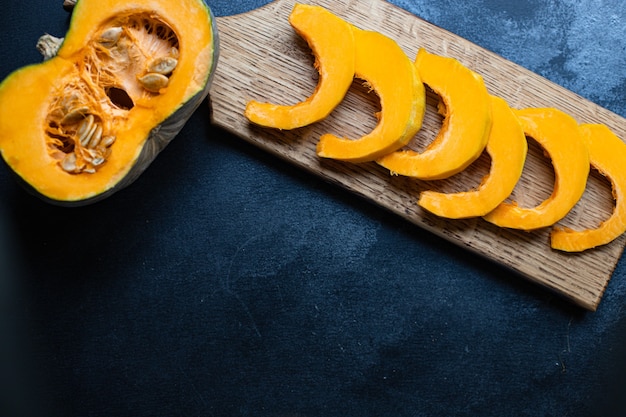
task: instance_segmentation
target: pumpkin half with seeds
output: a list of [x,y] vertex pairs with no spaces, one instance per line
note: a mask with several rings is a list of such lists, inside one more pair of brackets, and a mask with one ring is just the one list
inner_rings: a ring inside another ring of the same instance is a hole
[[179,0],[172,2],[149,0],[79,0],[74,8],[69,29],[55,55],[43,62],[16,70],[0,84],[0,151],[6,163],[29,188],[46,200],[63,205],[80,205],[99,200],[128,185],[136,179],[182,128],[191,115],[207,96],[218,55],[217,31],[211,9],[201,0]]

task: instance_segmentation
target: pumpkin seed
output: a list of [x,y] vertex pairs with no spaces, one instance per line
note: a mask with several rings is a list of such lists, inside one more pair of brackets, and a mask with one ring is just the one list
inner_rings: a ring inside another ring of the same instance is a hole
[[147,90],[151,92],[159,92],[159,90],[167,86],[169,79],[165,75],[157,73],[149,73],[139,78],[138,82]]
[[76,133],[78,137],[82,144],[83,139],[92,127],[94,122],[94,116],[91,114],[84,118],[83,120],[80,124]]
[[98,154],[100,156],[105,160],[108,159],[112,152],[111,148],[103,147],[101,143],[99,146],[97,146],[95,150]]
[[97,149],[85,148],[80,148],[79,152],[81,157],[87,162],[93,164],[94,160],[101,157],[101,151],[100,153]]
[[100,145],[105,147],[107,148],[109,147],[115,142],[116,138],[115,136],[111,135],[107,135],[103,137],[101,143],[100,141]]
[[114,46],[119,40],[123,31],[122,27],[112,27],[102,32],[98,40],[99,43],[104,46],[109,48]]
[[76,171],[77,170],[76,159],[77,161],[76,154],[72,152],[66,155],[61,162],[61,168],[65,171],[71,173]]
[[102,136],[103,129],[102,126],[98,124],[96,127],[94,132],[87,146],[88,148],[93,149],[100,143]]
[[79,151],[80,159],[85,162],[82,166],[78,166],[78,162],[76,169],[72,172],[79,173],[83,172],[86,173],[95,173],[98,166],[104,163],[106,159],[101,150],[101,146],[96,149],[86,148],[80,148]]
[[83,136],[79,138],[80,143],[83,147],[87,147],[87,146],[99,125],[98,125],[94,123],[90,128]]
[[164,57],[160,57],[153,60],[148,66],[147,71],[151,73],[156,73],[166,75],[170,74],[176,67],[179,61],[175,58],[166,56]]
[[50,156],[60,162],[65,158],[66,154],[63,152],[57,149],[50,151]]
[[83,118],[89,111],[89,108],[85,106],[80,106],[82,107],[75,108],[66,113],[62,119],[60,124],[72,124],[77,122]]

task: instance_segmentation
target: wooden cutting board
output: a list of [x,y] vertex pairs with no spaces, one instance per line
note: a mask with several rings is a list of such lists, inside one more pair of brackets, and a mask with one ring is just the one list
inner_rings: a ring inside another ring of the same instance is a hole
[[[356,164],[318,158],[315,149],[319,137],[325,132],[353,138],[365,134],[376,125],[374,114],[378,105],[378,98],[356,81],[342,104],[326,119],[313,125],[291,131],[281,131],[251,125],[243,115],[246,103],[251,99],[291,105],[309,96],[317,83],[317,74],[313,66],[313,58],[307,44],[289,27],[288,18],[295,0],[278,0],[252,12],[217,19],[220,38],[220,59],[211,90],[212,123],[263,149],[375,203],[417,225],[480,255],[492,260],[590,310],[596,309],[625,246],[626,235],[603,247],[576,254],[563,253],[550,249],[548,228],[529,233],[496,227],[479,218],[463,220],[445,220],[422,210],[416,203],[420,191],[431,189],[446,191],[460,191],[474,188],[489,169],[490,160],[485,154],[465,171],[447,180],[427,182],[392,175],[375,163]],[[412,60],[421,46],[433,53],[454,57],[484,77],[490,93],[506,99],[512,107],[557,107],[582,122],[607,124],[621,139],[626,138],[626,120],[615,114],[501,57],[382,0],[366,0],[339,2],[332,0],[300,1],[320,5],[361,28],[380,32],[395,40]],[[529,153],[522,177],[512,196],[523,206],[533,207],[551,194],[554,181],[553,167],[537,144],[529,139]],[[595,227],[613,211],[610,183],[593,170],[586,191],[580,202],[560,224],[576,228]],[[434,138],[442,123],[435,110],[437,97],[429,94],[427,112],[423,127],[408,147],[420,150]]]

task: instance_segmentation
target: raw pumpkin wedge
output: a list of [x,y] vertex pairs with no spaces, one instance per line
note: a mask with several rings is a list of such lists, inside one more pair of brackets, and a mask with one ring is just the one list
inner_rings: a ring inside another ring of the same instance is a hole
[[623,168],[626,160],[626,144],[611,131],[606,125],[596,124],[584,124],[580,126],[582,136],[589,150],[591,167],[595,169],[610,180],[615,200],[615,208],[611,216],[596,228],[584,230],[575,230],[558,226],[553,229],[551,235],[551,247],[558,250],[570,252],[579,252],[609,243],[618,237],[626,231],[626,179],[626,173]]
[[215,21],[208,6],[202,0],[181,0],[174,2],[147,0],[80,0],[73,10],[69,29],[56,55],[46,61],[16,70],[0,84],[0,151],[6,163],[30,190],[45,200],[63,205],[80,205],[99,200],[130,184],[182,128],[187,120],[208,94],[218,55],[218,45]]
[[437,215],[443,217],[456,219],[483,216],[490,212],[506,199],[512,192],[522,174],[527,152],[527,141],[521,125],[516,116],[505,100],[491,95],[493,120],[486,151],[491,158],[491,169],[476,190],[456,193],[443,193],[432,191],[425,191],[421,193],[418,202],[420,206]]
[[421,127],[425,110],[425,89],[414,66],[411,61],[395,41],[378,32],[363,30],[353,27],[355,42],[355,76],[364,81],[379,96],[381,111],[377,113],[378,123],[371,132],[359,138],[343,138],[330,134],[322,135],[317,146],[317,156],[353,162],[365,162],[374,160],[405,145],[417,132]]
[[432,54],[421,48],[418,52],[415,62],[421,80],[440,96],[441,100],[438,111],[445,116],[440,131],[434,140],[420,153],[410,149],[393,152],[381,157],[377,162],[394,174],[403,175],[425,180],[443,179],[451,176],[465,169],[481,155],[487,143],[492,121],[490,97],[482,77],[463,65],[455,59]]
[[519,206],[515,203],[504,202],[483,218],[489,222],[502,227],[525,230],[532,230],[550,226],[565,217],[583,195],[585,189],[590,167],[589,153],[578,124],[571,116],[557,109],[551,108],[530,108],[515,111],[522,125],[525,135],[537,141],[551,160],[555,175],[555,182],[553,191],[550,197],[535,207],[528,208]]
[[260,102],[252,100],[246,105],[245,116],[253,123],[267,127],[289,130],[309,125],[322,119],[329,115],[332,111],[343,99],[353,81],[355,68],[354,38],[351,25],[320,6],[296,4],[290,14],[289,21],[293,28],[302,38],[306,40],[315,58],[315,66],[319,73],[319,80],[315,90],[306,100],[293,105],[284,105]]

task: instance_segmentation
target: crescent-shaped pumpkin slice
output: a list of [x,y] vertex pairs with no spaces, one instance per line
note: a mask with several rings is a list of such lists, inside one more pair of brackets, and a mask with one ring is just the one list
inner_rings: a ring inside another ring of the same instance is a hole
[[626,190],[626,173],[624,169],[624,161],[626,161],[626,144],[610,130],[607,126],[599,124],[584,124],[580,126],[583,138],[589,150],[591,167],[595,169],[610,180],[615,200],[615,208],[611,216],[603,222],[597,228],[577,231],[568,228],[554,227],[551,236],[551,247],[558,250],[570,252],[579,252],[609,243],[626,231],[626,199],[624,194]]
[[492,96],[493,123],[486,149],[491,158],[491,166],[489,174],[485,177],[477,189],[470,191],[455,193],[443,193],[432,191],[425,191],[421,193],[418,204],[422,207],[438,216],[455,219],[484,216],[494,209],[510,195],[522,174],[527,152],[527,141],[519,120],[505,100],[498,97]]
[[355,68],[354,41],[352,25],[319,6],[296,4],[288,20],[296,32],[306,40],[315,58],[315,66],[319,73],[319,81],[313,93],[305,100],[293,105],[284,105],[251,101],[246,105],[245,116],[252,122],[262,126],[288,130],[306,126],[322,119],[329,115],[332,111],[343,99],[353,81]]
[[322,135],[317,146],[317,156],[353,162],[361,162],[372,161],[405,145],[417,132],[421,127],[425,110],[425,88],[413,64],[396,42],[381,33],[363,30],[353,27],[356,49],[355,76],[365,81],[370,88],[376,92],[380,100],[381,110],[377,115],[378,123],[371,132],[357,139],[341,138],[331,134]]
[[483,218],[489,222],[502,227],[525,230],[533,230],[552,225],[566,216],[583,195],[585,189],[590,167],[589,153],[578,124],[571,116],[557,109],[551,108],[529,108],[515,111],[527,137],[531,137],[540,144],[545,152],[551,159],[555,175],[555,184],[551,196],[535,207],[527,208],[519,206],[515,203],[504,202]]
[[482,77],[465,66],[455,59],[432,54],[422,48],[418,52],[415,63],[422,81],[441,97],[442,102],[439,106],[439,110],[445,117],[437,137],[420,153],[413,150],[400,150],[384,156],[376,162],[396,174],[427,180],[441,179],[449,177],[463,170],[479,157],[487,144],[492,121],[490,97]]

